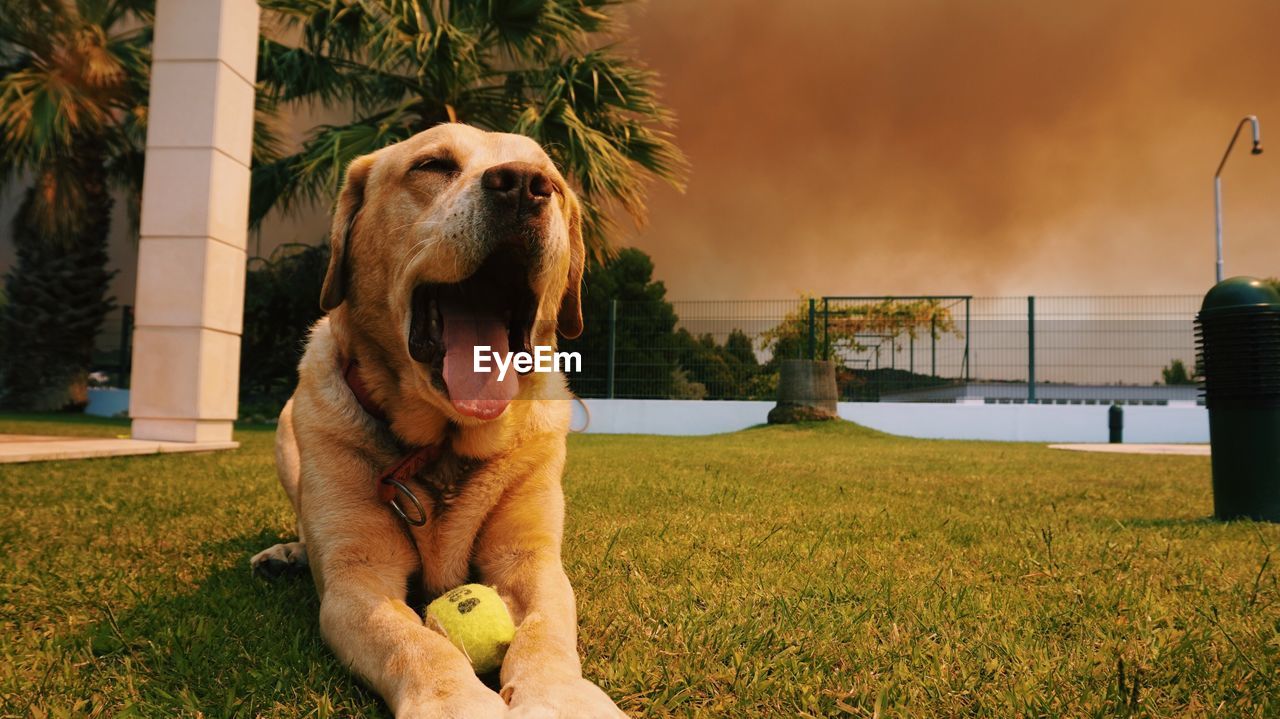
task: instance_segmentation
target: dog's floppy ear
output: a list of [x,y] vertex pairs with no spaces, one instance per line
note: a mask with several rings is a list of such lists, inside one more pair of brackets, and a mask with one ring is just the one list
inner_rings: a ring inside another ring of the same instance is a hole
[[322,310],[329,312],[341,305],[346,295],[346,258],[348,241],[358,213],[363,205],[366,181],[373,163],[371,156],[355,158],[347,167],[345,181],[337,202],[331,226],[330,239],[331,254],[321,293],[320,304]]
[[565,289],[557,316],[557,327],[559,334],[568,339],[577,338],[582,333],[583,325],[581,302],[582,282],[586,259],[586,254],[583,236],[582,210],[579,202],[571,190],[566,189],[564,195],[570,245],[570,265]]

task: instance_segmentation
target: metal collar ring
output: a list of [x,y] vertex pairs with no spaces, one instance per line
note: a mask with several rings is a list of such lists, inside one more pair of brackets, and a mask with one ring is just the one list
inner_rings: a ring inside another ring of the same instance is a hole
[[414,519],[407,515],[399,503],[394,497],[389,503],[393,510],[407,523],[414,526],[425,526],[427,519],[424,507],[412,491],[406,485],[395,479],[385,476],[382,481],[395,487],[398,493],[408,498],[414,507],[418,518]]

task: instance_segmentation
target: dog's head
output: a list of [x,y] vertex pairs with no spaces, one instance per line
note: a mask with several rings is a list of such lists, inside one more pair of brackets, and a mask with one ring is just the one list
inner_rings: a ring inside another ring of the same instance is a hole
[[474,372],[474,347],[487,346],[498,352],[530,351],[535,345],[554,346],[556,333],[575,338],[583,329],[579,293],[585,258],[579,204],[561,174],[538,144],[523,136],[487,132],[465,125],[451,124],[436,127],[351,162],[332,223],[330,262],[322,290],[321,307],[330,313],[341,307],[346,327],[397,374],[403,392],[408,377],[412,389],[461,421],[493,419],[501,414],[526,380],[511,370],[501,382],[497,372]]

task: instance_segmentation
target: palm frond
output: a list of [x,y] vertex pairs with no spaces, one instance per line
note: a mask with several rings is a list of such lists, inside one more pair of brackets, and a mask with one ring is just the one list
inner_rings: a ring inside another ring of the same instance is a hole
[[278,208],[288,213],[300,203],[331,201],[340,186],[343,172],[351,160],[407,138],[416,132],[411,123],[412,117],[404,108],[397,108],[381,115],[344,125],[323,125],[316,129],[299,152],[256,165],[253,170],[250,209],[250,225],[256,228],[271,209]]
[[106,170],[105,177],[113,184],[133,192],[141,182],[141,153],[145,143],[145,109],[149,84],[151,29],[145,22],[151,17],[152,3],[141,0],[78,0],[72,3],[49,0],[0,0],[7,11],[18,9],[28,14],[19,19],[7,14],[0,22],[0,53],[15,63],[0,78],[0,181],[9,179],[22,170],[37,179],[29,213],[42,231],[66,233],[69,228],[61,226],[83,216],[84,191],[70,178],[87,153]]
[[584,49],[593,35],[612,33],[618,26],[617,20],[608,12],[610,6],[622,4],[613,0],[598,0],[591,2],[576,0],[493,0],[488,3],[454,3],[454,22],[474,26],[482,30],[487,42],[498,48],[506,57],[525,64],[551,61],[567,50],[574,51]]
[[340,63],[333,58],[317,55],[303,48],[291,47],[264,36],[260,39],[257,64],[257,76],[260,80],[258,93],[264,93],[279,101],[289,102],[305,98],[316,98],[325,103],[336,102],[358,89],[339,67]]
[[299,200],[329,200],[337,190],[340,172],[350,159],[443,121],[458,120],[490,129],[526,134],[541,142],[569,179],[581,189],[589,247],[596,258],[607,257],[616,228],[610,220],[617,209],[642,224],[649,177],[681,188],[687,164],[669,132],[674,118],[657,97],[657,75],[610,47],[592,48],[600,36],[620,28],[615,10],[632,0],[480,0],[441,2],[418,0],[260,0],[272,24],[291,29],[298,39],[291,43],[277,39],[264,42],[259,71],[265,87],[280,102],[318,102],[325,105],[354,104],[356,120],[349,125],[320,127],[297,154],[255,167],[251,215],[256,223],[276,204],[287,210]]
[[608,238],[616,228],[607,221],[609,206],[616,204],[638,224],[645,222],[646,176],[653,176],[681,190],[688,165],[668,129],[674,119],[656,97],[656,76],[634,61],[604,49],[566,59],[550,69],[521,73],[518,84],[528,87],[529,103],[516,119],[514,130],[539,140],[564,170],[580,186],[586,204],[593,208],[586,226],[594,241],[595,253],[602,257],[611,251]]
[[50,56],[55,38],[66,34],[73,25],[73,19],[67,6],[59,0],[0,0],[0,55],[10,62],[16,57],[24,55]]
[[36,66],[0,78],[0,162],[16,169],[30,169],[71,153],[79,135],[101,133],[112,120],[111,106],[102,104],[90,88],[68,82],[54,69]]

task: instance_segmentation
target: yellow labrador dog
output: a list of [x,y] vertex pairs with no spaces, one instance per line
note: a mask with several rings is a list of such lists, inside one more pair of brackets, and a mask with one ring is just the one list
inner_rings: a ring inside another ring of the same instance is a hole
[[[528,138],[448,123],[351,162],[333,220],[330,261],[320,303],[329,315],[315,325],[299,368],[299,385],[280,419],[276,450],[279,478],[297,513],[299,540],[262,551],[251,560],[257,572],[269,574],[309,566],[321,598],[320,631],[340,661],[381,695],[398,717],[483,719],[624,717],[607,695],[581,675],[573,591],[560,562],[564,507],[561,483],[571,406],[562,373],[475,371],[475,347],[514,352],[554,344],[556,331],[573,338],[583,329],[579,295],[585,257],[579,203],[545,152]],[[476,677],[466,657],[443,636],[428,628],[408,602],[442,593],[469,580],[496,586],[519,626],[500,673],[501,692],[492,691]]]

